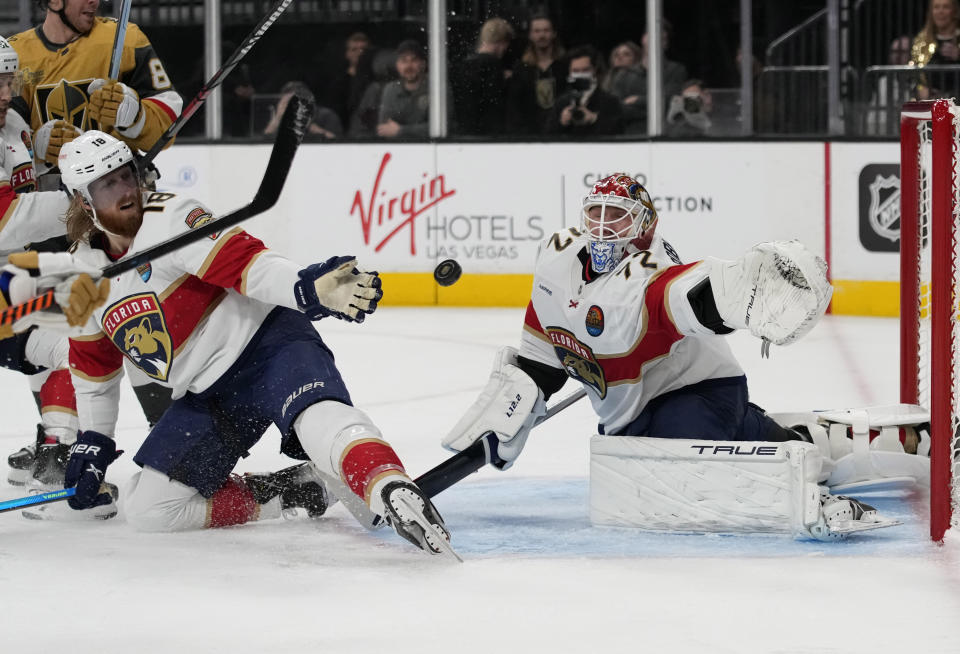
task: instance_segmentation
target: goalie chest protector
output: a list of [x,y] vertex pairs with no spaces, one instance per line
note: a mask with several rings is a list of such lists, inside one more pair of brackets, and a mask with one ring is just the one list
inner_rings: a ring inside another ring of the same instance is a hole
[[632,421],[653,397],[707,379],[742,376],[743,372],[723,337],[703,334],[703,327],[687,323],[683,317],[690,311],[677,311],[673,304],[686,301],[686,291],[694,275],[685,275],[698,264],[681,265],[672,247],[656,234],[649,249],[626,256],[614,270],[585,282],[586,241],[574,228],[555,233],[540,246],[522,339],[520,355],[564,370],[584,385],[606,433],[615,433]]

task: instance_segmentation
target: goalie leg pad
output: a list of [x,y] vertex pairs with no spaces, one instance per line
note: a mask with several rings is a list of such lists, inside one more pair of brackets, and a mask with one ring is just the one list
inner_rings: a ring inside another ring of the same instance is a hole
[[797,441],[774,443],[762,441],[739,442],[596,436],[591,441],[591,521],[598,525],[638,527],[645,530],[694,533],[781,533],[820,540],[839,540],[854,532],[892,526],[900,523],[878,516],[874,508],[848,497],[831,495],[817,484],[822,459],[816,445]]
[[625,526],[657,531],[701,533],[780,533],[809,537],[809,527],[818,523],[820,515],[820,491],[816,482],[821,462],[819,451],[811,444],[800,442],[775,443],[760,441],[733,442],[639,437],[594,436],[591,442],[591,521],[598,525]]

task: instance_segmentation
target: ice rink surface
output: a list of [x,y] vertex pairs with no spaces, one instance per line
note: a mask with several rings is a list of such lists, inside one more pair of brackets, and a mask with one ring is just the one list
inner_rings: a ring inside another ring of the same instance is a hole
[[[338,505],[322,519],[271,520],[227,529],[164,535],[135,533],[121,516],[103,523],[29,522],[16,513],[0,514],[0,652],[42,653],[301,652],[347,653],[502,652],[778,652],[960,652],[960,548],[929,543],[923,495],[871,498],[884,513],[901,518],[905,524],[833,545],[781,537],[649,535],[630,530],[591,527],[588,517],[588,439],[596,424],[586,399],[535,430],[520,461],[508,473],[484,470],[436,497],[464,565],[427,557],[388,530],[367,533]],[[317,325],[333,349],[356,404],[368,411],[415,477],[449,456],[438,442],[484,385],[497,347],[519,342],[521,309],[382,308],[362,326],[324,320]],[[761,360],[759,341],[743,333],[728,337],[749,376],[752,400],[772,412],[894,403],[898,401],[896,320],[829,316],[806,339]],[[31,439],[37,415],[24,378],[2,370],[5,419],[0,427],[0,453],[5,456]],[[120,484],[136,470],[131,455],[145,436],[146,424],[130,388],[125,384],[117,441],[128,452],[110,468],[107,479]],[[278,433],[271,429],[237,472],[278,469],[291,463],[278,453]],[[21,496],[22,491],[0,482],[0,500]]]

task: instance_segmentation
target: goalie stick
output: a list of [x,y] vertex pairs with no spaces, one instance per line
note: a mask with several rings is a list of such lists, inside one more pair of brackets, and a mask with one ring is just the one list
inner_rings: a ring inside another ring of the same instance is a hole
[[[414,480],[418,487],[429,497],[433,497],[478,470],[489,462],[493,444],[489,439],[497,437],[489,432],[487,435]],[[386,524],[381,517],[370,510],[366,503],[339,479],[313,466],[315,470],[325,482],[328,488],[363,527],[369,530],[376,530]],[[65,500],[75,494],[74,487],[37,495],[33,495],[0,503],[0,513],[19,509],[34,505]],[[549,408],[544,416],[537,420],[534,426],[539,425],[584,397],[587,393],[581,388]],[[451,556],[459,558],[454,551]]]
[[[462,451],[457,453],[416,479],[415,483],[429,497],[433,497],[478,470],[486,464],[491,462],[492,454],[495,450],[497,438],[493,432],[489,432]],[[549,408],[545,414],[535,422],[534,427],[538,426],[585,396],[587,392],[581,387]]]
[[[184,232],[104,267],[101,272],[102,277],[113,277],[241,222],[270,209],[277,201],[283,188],[295,154],[301,142],[312,115],[313,104],[294,94],[282,118],[264,177],[252,201],[247,205],[233,212],[195,228]],[[10,325],[33,312],[51,307],[54,303],[54,289],[49,289],[45,293],[19,305],[12,306],[0,313],[0,325]]]
[[173,122],[144,156],[138,162],[141,171],[145,170],[162,149],[173,139],[183,126],[201,107],[212,90],[219,86],[294,0],[276,0],[268,13],[261,20],[254,29],[208,81],[203,85],[197,94],[184,109],[178,118]]

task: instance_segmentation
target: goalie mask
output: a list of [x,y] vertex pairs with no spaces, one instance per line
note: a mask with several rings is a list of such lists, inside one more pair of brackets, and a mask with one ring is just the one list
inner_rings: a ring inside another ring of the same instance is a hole
[[597,182],[583,200],[582,209],[582,227],[588,241],[588,248],[593,270],[598,273],[613,271],[628,251],[640,251],[648,247],[653,236],[658,217],[649,194],[645,188],[633,178],[624,173],[615,173]]
[[98,219],[95,207],[95,192],[91,190],[91,185],[106,175],[127,166],[131,166],[135,180],[139,180],[139,175],[132,151],[125,143],[101,131],[90,130],[63,146],[59,156],[59,166],[61,173],[61,180],[71,195],[79,194],[89,209],[94,226],[101,231],[108,232]]

